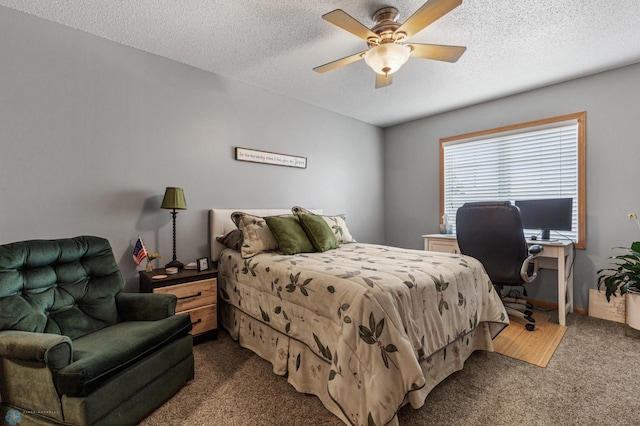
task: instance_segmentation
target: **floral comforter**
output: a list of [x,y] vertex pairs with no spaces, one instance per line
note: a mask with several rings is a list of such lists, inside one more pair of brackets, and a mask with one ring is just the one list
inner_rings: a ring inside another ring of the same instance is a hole
[[352,243],[327,252],[284,255],[277,253],[264,253],[243,260],[238,253],[226,249],[220,258],[219,283],[221,297],[228,303],[279,332],[303,343],[328,364],[328,392],[348,418],[359,419],[358,423],[382,425],[390,421],[411,392],[430,386],[420,365],[429,362],[434,353],[446,357],[449,345],[457,341],[464,344],[466,336],[485,323],[494,338],[509,322],[501,301],[479,261],[467,256],[405,249],[370,244]]

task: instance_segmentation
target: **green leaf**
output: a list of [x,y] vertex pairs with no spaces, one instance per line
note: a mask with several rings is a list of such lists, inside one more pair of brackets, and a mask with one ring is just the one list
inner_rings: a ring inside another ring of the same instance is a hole
[[375,334],[376,338],[379,338],[381,336],[384,329],[384,319],[383,317],[377,325],[376,324]]
[[270,322],[270,319],[268,314],[260,307],[260,310],[263,321],[268,322]]
[[373,314],[373,312],[371,312],[369,318],[369,329],[370,329],[372,333],[374,329],[375,331],[376,325],[376,323],[375,318]]
[[331,369],[330,372],[328,379],[330,381],[334,379],[336,377],[337,373],[335,370]]
[[603,285],[606,289],[605,294],[609,302],[612,296],[616,297],[618,293],[621,295],[625,294],[630,288],[640,289],[640,251],[640,241],[636,241],[632,243],[631,248],[617,247],[619,249],[624,249],[626,253],[609,257],[613,260],[612,264],[615,268],[604,268],[598,271],[597,288],[600,289]]
[[229,295],[225,289],[221,287],[220,286],[220,291],[222,295],[223,299],[228,300],[229,300]]
[[384,364],[386,368],[389,368],[389,362],[387,353],[383,350],[381,350],[381,354],[383,361]]
[[313,333],[314,340],[315,340],[322,355],[324,357],[330,361],[332,360],[332,355],[330,350],[328,346],[325,347],[315,333]]
[[374,421],[371,413],[369,411],[368,418],[368,426],[376,426],[376,425],[375,421]]
[[373,336],[373,334],[371,330],[360,324],[359,329],[359,334],[362,340],[363,340],[368,344],[375,344],[376,340]]
[[447,302],[443,299],[441,299],[439,303],[438,309],[441,316],[442,314],[443,316],[443,311],[444,309],[449,310],[449,307]]

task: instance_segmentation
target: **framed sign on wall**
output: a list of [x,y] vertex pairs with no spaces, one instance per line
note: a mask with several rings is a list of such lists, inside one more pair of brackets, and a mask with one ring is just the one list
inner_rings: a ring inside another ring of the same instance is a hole
[[277,153],[238,147],[235,147],[235,159],[239,161],[243,161],[275,165],[299,168],[307,168],[307,158],[303,157]]

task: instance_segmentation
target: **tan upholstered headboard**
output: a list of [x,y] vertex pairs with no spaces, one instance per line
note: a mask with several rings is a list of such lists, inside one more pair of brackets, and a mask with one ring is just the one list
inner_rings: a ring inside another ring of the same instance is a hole
[[[216,237],[224,235],[237,227],[231,219],[231,214],[236,211],[240,211],[257,216],[269,216],[287,214],[292,214],[291,208],[281,209],[210,209],[210,220],[209,239],[211,259],[212,262],[217,262],[219,256],[224,246],[216,240]],[[308,209],[314,213],[322,215],[322,209]]]

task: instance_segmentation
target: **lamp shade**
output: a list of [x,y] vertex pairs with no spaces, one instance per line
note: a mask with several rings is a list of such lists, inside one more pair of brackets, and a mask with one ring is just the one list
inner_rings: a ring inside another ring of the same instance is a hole
[[186,210],[187,206],[185,198],[183,189],[175,187],[167,187],[165,191],[164,197],[160,208],[167,209],[173,209]]
[[397,71],[408,59],[410,55],[410,49],[408,46],[392,43],[384,43],[376,46],[367,51],[364,58],[366,63],[378,74],[389,75]]

